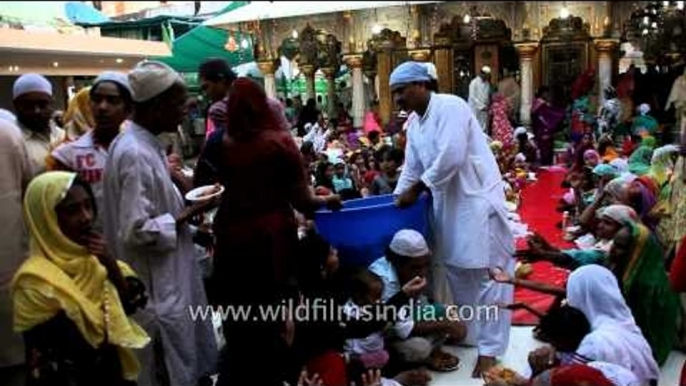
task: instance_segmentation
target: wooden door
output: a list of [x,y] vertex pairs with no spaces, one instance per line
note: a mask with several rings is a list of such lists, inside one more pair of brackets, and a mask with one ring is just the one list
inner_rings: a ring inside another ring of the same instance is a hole
[[550,87],[553,105],[561,106],[568,106],[571,102],[571,88],[574,81],[588,66],[588,43],[584,42],[570,42],[568,43],[553,43],[544,45],[542,62],[543,74],[542,80],[544,85]]

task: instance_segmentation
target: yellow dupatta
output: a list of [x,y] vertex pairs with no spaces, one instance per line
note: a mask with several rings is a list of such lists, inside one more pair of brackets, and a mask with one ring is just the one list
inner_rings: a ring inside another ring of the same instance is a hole
[[[108,279],[105,267],[83,247],[73,242],[63,235],[59,227],[55,208],[65,197],[77,174],[66,172],[49,172],[36,177],[29,185],[24,200],[24,216],[31,236],[29,258],[21,267],[15,276],[12,285],[14,305],[14,327],[17,332],[24,332],[49,320],[61,311],[74,323],[84,338],[92,347],[97,348],[105,341],[117,347],[125,380],[136,380],[140,368],[132,349],[143,348],[151,340],[142,328],[126,315],[115,287]],[[125,277],[134,273],[126,264],[118,262]]]
[[65,127],[64,128],[67,133],[70,140],[74,140],[95,127],[95,123],[90,104],[90,87],[87,87],[80,90],[72,99],[69,103],[67,110],[64,115],[63,119]]

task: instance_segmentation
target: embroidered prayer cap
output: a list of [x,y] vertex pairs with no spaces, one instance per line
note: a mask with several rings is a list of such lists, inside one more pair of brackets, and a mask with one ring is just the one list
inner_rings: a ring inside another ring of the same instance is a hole
[[409,257],[421,257],[431,254],[425,239],[422,234],[414,230],[409,229],[405,229],[397,232],[394,236],[389,247],[391,251],[399,255]]
[[144,61],[137,64],[135,68],[128,74],[128,79],[132,93],[132,98],[134,102],[145,102],[161,94],[170,88],[176,83],[184,83],[180,75],[170,67],[162,62],[154,61]]
[[410,61],[401,64],[393,70],[390,76],[390,85],[391,89],[414,82],[427,82],[432,79],[425,63]]
[[491,74],[491,68],[488,66],[484,66],[481,68],[481,72],[485,74]]
[[23,75],[16,80],[13,86],[13,99],[16,99],[25,94],[33,92],[39,92],[53,96],[52,85],[46,78],[41,75],[33,73]]
[[100,74],[95,80],[91,88],[95,88],[99,83],[104,82],[111,82],[119,85],[126,89],[131,94],[132,92],[127,74],[119,72],[107,71]]

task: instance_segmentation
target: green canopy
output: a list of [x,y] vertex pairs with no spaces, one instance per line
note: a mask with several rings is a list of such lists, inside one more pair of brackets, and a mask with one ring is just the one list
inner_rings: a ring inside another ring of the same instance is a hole
[[196,72],[200,64],[209,57],[220,57],[226,59],[232,67],[254,60],[252,38],[250,34],[229,31],[200,25],[175,40],[172,45],[172,56],[157,59],[166,63],[179,72]]

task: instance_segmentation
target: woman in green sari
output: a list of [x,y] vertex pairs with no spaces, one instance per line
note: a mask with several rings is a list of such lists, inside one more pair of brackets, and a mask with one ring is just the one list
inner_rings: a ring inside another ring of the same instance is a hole
[[608,265],[618,278],[625,298],[637,323],[651,347],[655,358],[660,366],[665,362],[676,341],[676,326],[679,304],[677,295],[671,290],[665,268],[662,248],[655,235],[645,226],[637,222],[628,222],[625,227],[616,235],[609,257]]
[[633,152],[629,158],[628,162],[629,164],[629,171],[637,176],[641,176],[648,173],[651,168],[651,164],[653,153],[656,143],[655,137],[647,136],[641,142],[640,147]]

